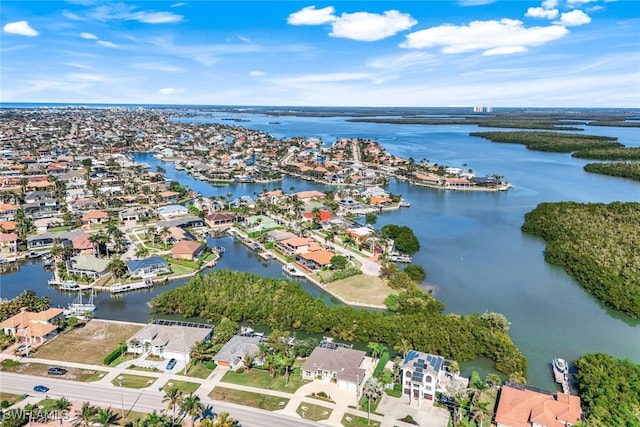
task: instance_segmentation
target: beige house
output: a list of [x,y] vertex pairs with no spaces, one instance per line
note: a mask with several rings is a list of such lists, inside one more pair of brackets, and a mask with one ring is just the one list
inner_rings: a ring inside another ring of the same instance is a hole
[[54,308],[50,308],[40,312],[32,312],[24,310],[0,323],[0,327],[6,335],[16,336],[20,338],[21,342],[30,343],[43,343],[56,335],[58,327],[55,324],[56,320],[63,317],[64,309]]
[[302,367],[302,378],[306,379],[335,382],[338,388],[352,391],[356,391],[363,382],[366,374],[366,370],[363,366],[366,354],[364,351],[356,350],[343,346],[334,344],[326,347],[320,346],[315,348]]
[[177,259],[194,260],[200,258],[204,253],[206,246],[198,242],[193,241],[189,240],[182,240],[177,242],[171,250],[171,254],[173,258]]
[[126,342],[127,346],[127,352],[137,354],[141,354],[145,353],[167,359],[174,358],[189,363],[191,350],[198,341],[209,341],[213,332],[213,327],[207,327],[207,325],[190,326],[186,326],[175,324],[149,324],[139,331]]
[[0,256],[6,258],[15,257],[17,251],[17,242],[18,238],[17,234],[13,233],[0,233]]

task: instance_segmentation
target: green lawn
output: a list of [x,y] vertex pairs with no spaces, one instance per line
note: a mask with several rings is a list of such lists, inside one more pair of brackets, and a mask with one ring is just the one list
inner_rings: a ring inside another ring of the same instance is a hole
[[173,263],[169,263],[172,271],[174,275],[182,275],[191,273],[196,270],[195,269]]
[[135,359],[140,357],[140,355],[129,353],[124,352],[117,358],[111,362],[108,366],[112,367],[116,367],[117,366],[121,363],[126,361]]
[[225,382],[253,387],[286,392],[293,393],[301,386],[310,382],[309,380],[302,380],[300,371],[303,361],[296,361],[289,377],[288,385],[286,376],[280,376],[273,378],[268,371],[254,368],[250,370],[245,370],[241,373],[230,370],[224,375],[221,381]]
[[[197,364],[190,366],[187,372],[186,376],[194,378],[199,378],[204,379],[208,378],[208,377],[215,368],[215,363],[212,362],[213,367],[204,363]],[[184,369],[180,371],[179,370],[178,375],[185,375]]]
[[349,413],[345,413],[341,421],[341,425],[349,427],[380,427],[380,422],[372,420],[368,422],[366,417],[360,417]]
[[[51,377],[47,371],[53,365],[31,362],[22,363],[9,359],[5,359],[0,364],[0,371],[14,372],[27,375],[31,375],[45,377]],[[107,373],[104,371],[99,371],[88,369],[65,367],[67,371],[61,378],[75,381],[86,382],[97,381]]]
[[221,387],[215,387],[209,395],[210,398],[220,401],[224,401],[271,411],[283,409],[289,401],[289,399],[252,392],[238,390]]
[[196,391],[200,386],[200,384],[191,382],[175,380],[171,380],[163,386],[163,391],[167,391],[172,388],[177,388],[183,392],[183,394],[187,395]]
[[333,409],[303,401],[300,404],[296,411],[302,418],[314,421],[319,421],[328,419],[331,415]]
[[156,377],[141,376],[128,374],[124,374],[117,377],[112,380],[112,384],[116,386],[120,385],[119,379],[120,377],[124,379],[122,386],[129,388],[142,388],[147,387],[153,383],[156,379]]
[[14,394],[0,391],[0,402],[5,401],[5,400],[10,403],[8,404],[11,405],[20,401],[24,399],[23,396],[25,395],[18,394]]

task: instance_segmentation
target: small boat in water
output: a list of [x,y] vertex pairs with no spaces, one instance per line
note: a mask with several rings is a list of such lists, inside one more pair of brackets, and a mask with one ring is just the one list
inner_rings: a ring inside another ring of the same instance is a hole
[[293,264],[289,263],[290,264],[283,265],[282,269],[283,273],[291,276],[298,277],[303,277],[306,275],[305,274],[297,270]]
[[93,301],[94,295],[92,288],[90,297],[88,302],[84,304],[82,297],[82,291],[80,290],[77,297],[75,298],[73,302],[69,304],[68,309],[64,311],[66,315],[76,316],[80,315],[81,316],[87,313],[91,313],[95,311],[96,307]]
[[569,373],[568,372],[568,367],[567,362],[563,359],[559,358],[555,358],[552,362],[555,369],[559,372],[563,374]]
[[68,281],[64,281],[59,284],[59,289],[71,291],[80,289],[80,285],[76,282],[72,280],[66,280]]

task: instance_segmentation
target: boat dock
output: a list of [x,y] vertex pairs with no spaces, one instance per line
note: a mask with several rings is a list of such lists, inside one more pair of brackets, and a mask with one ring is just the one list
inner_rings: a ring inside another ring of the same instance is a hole
[[563,372],[557,367],[555,363],[552,363],[552,369],[555,382],[561,385],[562,392],[566,394],[570,394],[570,391],[568,381],[568,371]]
[[125,292],[135,290],[144,289],[152,287],[154,283],[151,279],[145,279],[144,281],[133,283],[117,283],[111,286],[109,290],[112,294],[115,293]]
[[402,254],[391,254],[388,256],[388,260],[390,261],[404,263],[411,263],[412,261],[412,257],[408,255]]

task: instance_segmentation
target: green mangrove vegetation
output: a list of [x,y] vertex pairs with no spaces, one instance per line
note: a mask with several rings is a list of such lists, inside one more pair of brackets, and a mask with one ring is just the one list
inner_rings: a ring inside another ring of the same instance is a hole
[[274,329],[286,330],[293,328],[316,334],[328,334],[343,341],[380,342],[392,347],[404,341],[409,342],[414,349],[437,354],[460,361],[471,360],[482,355],[494,361],[497,370],[516,378],[526,377],[527,361],[513,343],[508,333],[508,322],[495,322],[493,316],[443,314],[444,305],[423,291],[402,292],[398,297],[394,312],[376,312],[345,306],[329,307],[322,301],[313,297],[294,282],[263,277],[244,272],[217,270],[207,275],[197,276],[182,286],[158,296],[151,301],[151,312],[192,317],[202,317],[216,322],[225,317],[233,321],[265,325]]
[[619,426],[636,427],[640,426],[640,366],[628,360],[622,360],[606,354],[597,353],[583,355],[575,362],[576,372],[575,376],[577,381],[586,417],[586,425],[597,427]]
[[511,143],[524,145],[530,150],[550,152],[559,152],[568,153],[586,149],[619,147],[623,145],[617,142],[617,138],[611,137],[574,134],[569,134],[549,132],[533,132],[515,131],[513,132],[471,132],[470,136],[482,137],[496,143]]
[[532,211],[526,214],[522,229],[525,232],[541,236],[547,242],[544,259],[553,264],[560,265],[588,291],[605,304],[634,318],[640,318],[640,202],[616,202],[609,204],[596,203],[586,204],[571,202],[558,202],[556,203],[541,203]]
[[640,162],[609,162],[607,163],[590,163],[584,166],[584,170],[591,173],[595,173],[609,176],[626,178],[631,180],[640,181]]
[[592,148],[578,151],[572,154],[573,157],[586,159],[603,160],[640,160],[640,147],[610,147],[608,148]]

